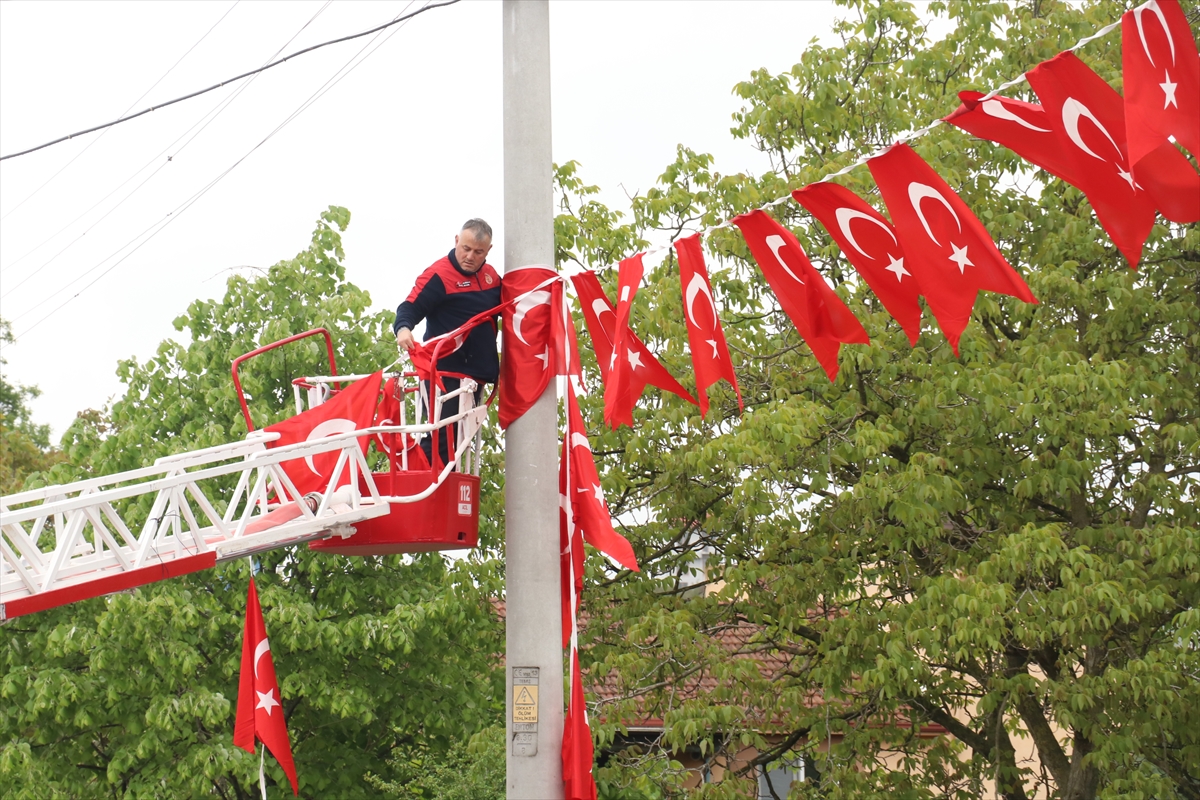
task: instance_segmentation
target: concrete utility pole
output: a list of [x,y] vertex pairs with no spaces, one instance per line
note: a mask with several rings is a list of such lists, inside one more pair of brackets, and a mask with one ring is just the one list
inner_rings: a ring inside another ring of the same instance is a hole
[[[560,800],[563,796],[561,745],[564,718],[559,571],[559,503],[557,467],[557,385],[552,379],[543,396],[506,431],[506,596],[507,604],[506,663],[507,797],[511,800]],[[503,0],[504,257],[506,270],[534,264],[554,265],[548,0]]]

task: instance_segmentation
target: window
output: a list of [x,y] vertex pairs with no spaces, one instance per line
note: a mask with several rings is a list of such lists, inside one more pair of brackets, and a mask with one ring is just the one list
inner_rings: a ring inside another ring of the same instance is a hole
[[798,756],[792,759],[787,759],[759,768],[758,779],[758,800],[785,800],[793,783],[803,782],[805,778],[804,760],[802,756]]

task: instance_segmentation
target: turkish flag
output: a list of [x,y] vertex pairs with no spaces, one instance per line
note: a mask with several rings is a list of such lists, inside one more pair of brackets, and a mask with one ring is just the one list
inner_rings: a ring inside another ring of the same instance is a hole
[[1027,72],[1028,81],[1041,100],[1058,138],[1061,149],[1071,161],[1071,182],[1086,194],[1100,222],[1132,267],[1136,268],[1145,241],[1154,223],[1156,206],[1147,192],[1137,190],[1126,156],[1124,139],[1125,121],[1120,96],[1072,53],[1064,52]]
[[737,217],[731,221],[739,227],[752,254],[784,310],[833,383],[839,371],[838,355],[841,343],[869,343],[869,337],[858,321],[811,263],[793,233],[760,209]]
[[503,354],[499,391],[499,423],[503,429],[523,415],[542,395],[555,375],[565,373],[567,339],[562,313],[563,297],[561,280],[554,270],[544,266],[528,266],[506,271],[502,284]]
[[[624,424],[632,426],[632,408],[648,384],[670,392],[694,404],[698,402],[670,374],[631,330],[627,330],[624,349],[625,359],[629,368],[628,389],[623,396],[621,405],[615,409],[615,425]],[[604,293],[594,272],[586,271],[572,276],[595,351],[607,399],[611,378],[609,366],[613,361],[616,321],[616,311]]]
[[1031,304],[1037,302],[1028,286],[1003,257],[983,225],[962,200],[908,145],[901,143],[891,147],[882,155],[868,160],[868,165],[889,211],[906,256],[906,265],[917,279],[933,313],[956,355],[961,334],[969,321],[977,293],[982,290],[1011,295]]
[[806,209],[826,228],[841,250],[906,334],[911,344],[915,346],[921,331],[920,286],[906,266],[904,252],[893,228],[879,212],[850,190],[837,184],[823,182],[810,185],[792,193],[793,198]]
[[[408,471],[427,471],[431,469],[428,460],[415,437],[391,433],[375,434],[377,446],[395,460],[399,466],[403,447],[408,450]],[[384,385],[380,402],[375,415],[373,426],[395,426],[401,424],[401,405],[405,388],[396,375],[387,379]]]
[[[716,307],[710,281],[705,266],[699,233],[677,241],[674,245],[679,264],[685,316],[700,408],[703,417],[708,409],[707,388],[723,378],[732,385],[738,398],[739,410],[743,409],[742,398]],[[698,315],[696,301],[701,298],[705,301]]]
[[[1062,127],[1052,119],[1041,105],[1000,97],[979,101],[984,95],[977,92],[959,92],[963,105],[944,120],[978,137],[1001,144],[1026,160],[1086,192],[1092,166],[1078,164],[1070,149],[1063,146],[1058,129]],[[1156,207],[1168,219],[1183,224],[1200,221],[1200,176],[1171,143],[1164,141],[1144,158],[1137,168],[1136,181],[1148,194]],[[1107,105],[1119,108],[1120,96],[1105,83],[1103,90],[1097,83],[1096,88],[1107,96]],[[1088,167],[1080,173],[1080,166]]]
[[570,475],[569,432],[564,438],[561,446],[559,483],[560,505],[560,576],[562,623],[562,643],[565,648],[572,636],[581,598],[585,556],[581,529],[575,525],[571,499],[572,495]]
[[[312,442],[330,436],[352,432],[370,427],[374,419],[376,406],[379,397],[382,375],[381,371],[353,383],[333,396],[324,403],[297,415],[265,428],[268,432],[280,433],[280,438],[267,444],[271,449],[302,442]],[[301,496],[312,491],[324,491],[329,485],[340,451],[334,450],[316,455],[284,461],[281,465]],[[346,485],[349,481],[349,467],[344,466],[336,486]],[[359,437],[359,445],[364,455],[369,443],[369,436]]]
[[586,704],[577,649],[572,647],[571,689],[568,708],[564,723],[563,741],[561,750],[564,786],[564,800],[597,800],[597,789],[593,773],[594,747],[587,715]]
[[1200,159],[1200,58],[1190,25],[1177,0],[1150,0],[1122,16],[1122,48],[1125,124],[1128,140],[1128,156],[1139,183],[1142,158],[1155,150],[1171,136],[1194,156]]
[[237,709],[233,743],[251,753],[255,752],[255,738],[261,741],[277,760],[290,781],[294,794],[298,795],[298,781],[287,732],[280,692],[254,581],[252,577],[249,584]]

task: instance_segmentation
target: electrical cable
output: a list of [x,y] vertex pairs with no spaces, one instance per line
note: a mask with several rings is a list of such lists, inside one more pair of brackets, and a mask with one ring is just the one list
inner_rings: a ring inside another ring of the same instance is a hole
[[[122,117],[138,104],[173,71],[232,11],[242,0],[236,0],[231,7],[152,85],[127,107],[122,113]],[[107,128],[100,136],[93,140],[49,178],[31,193],[9,210],[0,216],[0,221],[4,220],[49,184],[94,145],[101,140],[107,132]]]
[[165,102],[113,121],[79,131],[22,151],[0,156],[0,161],[28,154],[82,135],[111,127],[117,124],[131,120],[151,112],[198,96],[222,87],[230,83],[259,73],[284,63],[291,59],[327,46],[351,40],[382,31],[386,28],[414,17],[426,11],[455,4],[461,0],[443,0],[443,2],[425,5],[408,15],[400,17],[375,28],[318,44],[298,51],[263,67],[232,77],[214,85]]
[[[10,295],[80,240],[134,195],[192,142],[253,83],[257,76],[255,76],[220,101],[194,124],[109,193],[27,253],[0,270],[2,274],[69,228],[153,164],[185,137],[192,134],[172,155],[115,205],[53,256],[0,295],[0,300]],[[275,58],[330,6],[333,0],[328,0],[317,12],[263,63],[268,63]]]
[[[160,220],[154,223],[109,256],[71,282],[75,283],[95,270],[139,239],[145,237],[141,242],[91,281],[24,330],[22,336],[32,331],[112,271],[188,209],[247,158],[322,97],[404,26],[402,25],[385,37],[371,53],[359,58],[379,37],[377,36],[362,48],[273,130],[233,164]],[[411,14],[398,16],[393,22],[406,23],[422,11],[452,4],[450,1],[437,4],[427,4]],[[68,289],[68,284],[11,321],[15,322]],[[392,23],[375,28],[376,33],[380,33]],[[410,0],[405,9],[411,6],[415,0]]]

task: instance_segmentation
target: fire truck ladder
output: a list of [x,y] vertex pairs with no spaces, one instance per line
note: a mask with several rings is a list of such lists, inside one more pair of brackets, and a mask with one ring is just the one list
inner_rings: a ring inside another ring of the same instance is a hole
[[[466,380],[460,390],[461,412],[433,422],[379,426],[275,448],[267,447],[279,434],[255,431],[242,441],[160,458],[152,466],[0,497],[0,621],[209,568],[220,562],[329,537],[351,537],[356,523],[389,514],[391,504],[419,502],[442,484],[452,470],[464,468],[478,475],[480,432],[487,410],[472,403],[475,382]],[[410,496],[381,496],[358,441],[360,437],[395,434],[400,438],[421,436],[457,424],[456,451],[428,489]],[[301,496],[280,463],[335,451],[339,454],[324,490]],[[451,396],[435,398],[436,410]],[[230,476],[236,476],[236,487],[229,495]]]

